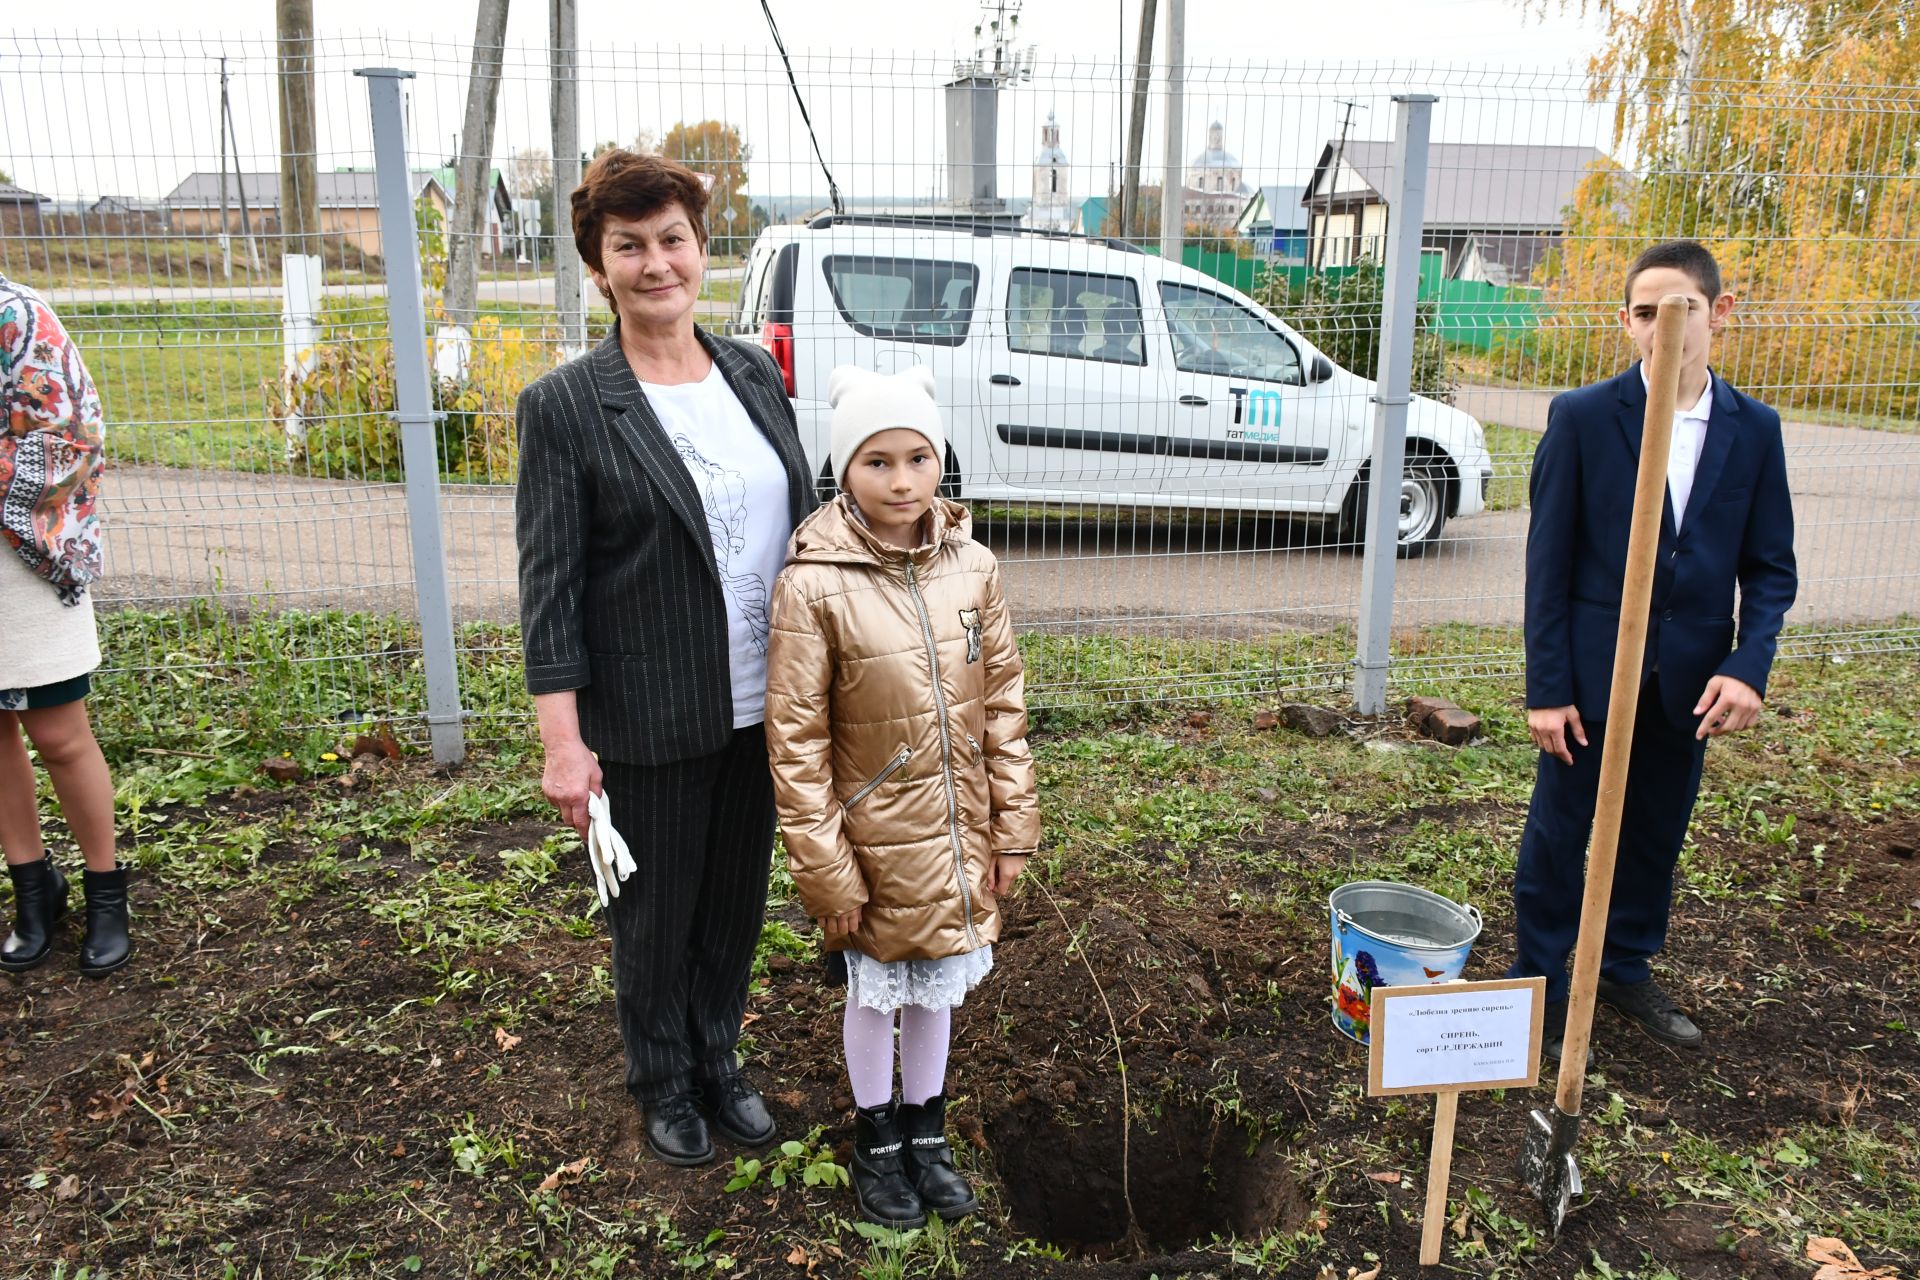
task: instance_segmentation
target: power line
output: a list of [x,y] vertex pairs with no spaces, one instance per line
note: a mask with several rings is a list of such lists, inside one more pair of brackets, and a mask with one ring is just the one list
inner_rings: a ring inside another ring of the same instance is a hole
[[760,0],[775,45],[782,59],[803,122],[806,126],[816,159],[828,183],[831,206],[836,214],[844,214],[844,210],[839,189],[824,159],[803,97],[798,87],[787,51],[767,0]]

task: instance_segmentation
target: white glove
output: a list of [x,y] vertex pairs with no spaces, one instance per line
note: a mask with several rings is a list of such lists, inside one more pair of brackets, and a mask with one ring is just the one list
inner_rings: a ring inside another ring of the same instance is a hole
[[626,843],[611,823],[610,804],[602,792],[589,794],[589,829],[586,843],[590,863],[594,872],[600,901],[604,910],[612,897],[620,896],[620,883],[637,869]]

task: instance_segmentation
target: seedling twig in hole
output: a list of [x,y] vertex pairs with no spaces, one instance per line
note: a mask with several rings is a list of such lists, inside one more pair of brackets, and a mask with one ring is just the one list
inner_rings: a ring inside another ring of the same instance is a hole
[[1045,896],[1058,917],[1070,941],[1068,951],[1077,951],[1108,1017],[1117,1060],[1122,1099],[1122,1174],[1121,1187],[1127,1214],[1127,1244],[1138,1252],[1143,1252],[1145,1244],[1131,1198],[1130,1177],[1130,1134],[1131,1108],[1126,1066],[1119,1026],[1105,992],[1087,957],[1086,951],[1044,880],[1035,877],[1033,881]]

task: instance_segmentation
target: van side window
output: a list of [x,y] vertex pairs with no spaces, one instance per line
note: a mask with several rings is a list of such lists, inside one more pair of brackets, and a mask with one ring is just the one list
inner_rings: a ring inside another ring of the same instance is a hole
[[957,347],[964,342],[971,320],[979,272],[973,264],[923,259],[830,255],[822,263],[833,299],[844,320],[862,335],[898,341]]
[[1186,372],[1223,375],[1293,385],[1304,385],[1299,355],[1293,345],[1259,315],[1229,298],[1184,285],[1166,282],[1159,285],[1175,353],[1176,368]]
[[1008,344],[1013,351],[1137,365],[1146,365],[1144,334],[1137,287],[1131,278],[1073,272],[1022,268],[1011,271],[1008,298]]

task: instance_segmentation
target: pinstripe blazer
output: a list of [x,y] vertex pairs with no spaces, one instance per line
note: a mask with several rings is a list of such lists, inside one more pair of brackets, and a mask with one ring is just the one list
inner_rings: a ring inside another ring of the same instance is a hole
[[[520,453],[515,515],[525,676],[531,694],[577,689],[580,730],[587,746],[605,759],[654,766],[718,751],[734,731],[726,606],[702,500],[679,454],[658,421],[621,348],[617,328],[592,352],[541,377],[523,391],[516,406]],[[797,526],[817,503],[790,402],[773,359],[757,347],[695,330],[699,340],[786,468],[792,522]]]

